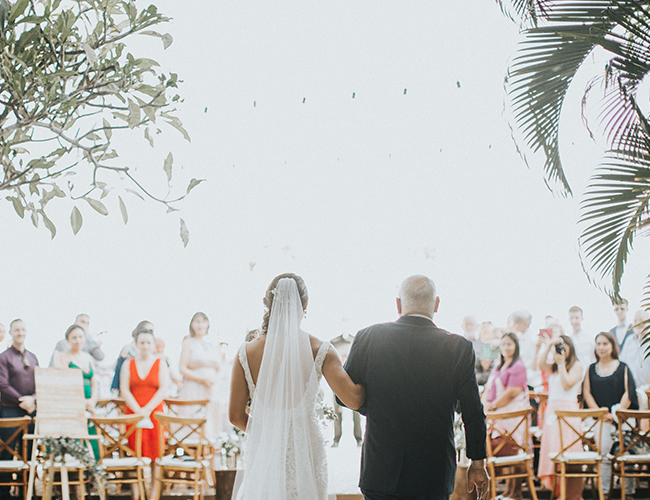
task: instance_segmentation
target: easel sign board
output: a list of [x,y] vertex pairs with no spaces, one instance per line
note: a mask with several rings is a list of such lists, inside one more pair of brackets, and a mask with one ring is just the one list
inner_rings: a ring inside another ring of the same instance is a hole
[[72,368],[60,369],[35,367],[35,378],[37,405],[36,434],[43,436],[58,437],[81,437],[87,435],[87,420],[85,414],[85,401],[82,375],[81,370]]

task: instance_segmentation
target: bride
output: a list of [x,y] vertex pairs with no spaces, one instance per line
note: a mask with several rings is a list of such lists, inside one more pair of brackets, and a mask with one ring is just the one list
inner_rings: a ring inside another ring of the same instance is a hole
[[[288,273],[275,277],[268,288],[264,299],[265,313],[259,338],[241,346],[233,368],[229,412],[231,423],[247,433],[243,452],[244,474],[236,496],[236,500],[327,500],[327,468],[325,448],[315,409],[316,398],[320,379],[323,374],[329,385],[347,407],[358,409],[365,400],[365,389],[352,381],[344,370],[338,353],[329,342],[324,342],[299,329],[309,299],[303,279],[294,274]],[[250,397],[251,401],[250,412],[246,408]]]

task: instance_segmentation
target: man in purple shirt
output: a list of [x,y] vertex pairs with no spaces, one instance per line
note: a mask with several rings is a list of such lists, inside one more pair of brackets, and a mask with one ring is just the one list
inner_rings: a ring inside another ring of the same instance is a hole
[[[0,354],[0,418],[12,418],[35,414],[36,407],[34,370],[38,363],[37,357],[32,353],[26,350],[24,345],[27,334],[26,324],[20,319],[16,319],[10,323],[10,334],[12,338],[12,345]],[[15,430],[14,428],[0,429],[0,435],[5,442],[11,437]],[[7,498],[9,494],[9,486],[0,486],[0,498]],[[5,449],[0,454],[0,460],[12,460],[12,454]],[[22,440],[22,436],[18,436],[10,446],[17,446]]]

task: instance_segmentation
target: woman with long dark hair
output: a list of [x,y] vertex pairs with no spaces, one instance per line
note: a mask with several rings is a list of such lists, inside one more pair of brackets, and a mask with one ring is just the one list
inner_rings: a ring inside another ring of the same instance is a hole
[[[540,369],[550,373],[548,380],[549,386],[548,401],[544,416],[543,430],[540,448],[538,475],[543,485],[549,489],[553,487],[554,466],[551,457],[553,453],[557,454],[561,449],[559,424],[555,414],[556,410],[570,411],[579,409],[577,397],[580,391],[583,369],[577,358],[574,344],[571,338],[565,335],[561,335],[552,339],[547,339],[545,347],[537,360]],[[575,477],[566,479],[566,500],[577,500],[581,498],[584,485],[584,478]],[[577,442],[568,451],[582,451],[581,443]],[[577,429],[582,424],[579,418],[568,423]],[[572,435],[570,429],[565,426],[563,432],[565,439]],[[559,490],[559,481],[557,486]]]

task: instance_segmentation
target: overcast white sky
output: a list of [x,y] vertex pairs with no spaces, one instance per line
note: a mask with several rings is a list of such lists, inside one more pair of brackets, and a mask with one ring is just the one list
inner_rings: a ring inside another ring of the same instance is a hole
[[[211,335],[234,346],[242,342],[246,330],[260,325],[264,290],[274,275],[291,270],[305,277],[311,297],[304,328],[324,339],[396,317],[394,299],[399,281],[413,273],[426,273],[436,281],[442,301],[436,323],[456,332],[465,313],[505,326],[507,315],[517,308],[530,308],[536,329],[546,314],[557,316],[568,329],[567,309],[575,303],[585,309],[586,330],[595,333],[616,323],[607,298],[586,281],[577,254],[578,199],[555,199],[545,187],[540,172],[527,169],[517,154],[503,112],[503,78],[519,38],[516,25],[502,16],[495,2],[369,1],[208,1],[178,2],[158,0],[159,9],[174,19],[167,27],[175,42],[163,53],[158,40],[144,40],[135,53],[159,60],[165,70],[177,72],[182,80],[180,116],[193,141],[189,144],[171,130],[159,137],[154,151],[142,140],[127,142],[123,157],[163,178],[162,163],[169,151],[174,151],[176,188],[183,189],[190,177],[207,179],[181,207],[191,234],[190,245],[184,249],[178,235],[178,217],[151,203],[128,197],[130,222],[124,227],[114,194],[105,199],[112,215],[104,218],[83,204],[84,228],[74,237],[69,225],[70,204],[63,203],[51,214],[60,231],[55,239],[16,216],[10,203],[0,203],[2,274],[0,323],[22,316],[29,328],[28,346],[46,363],[55,343],[80,311],[90,313],[92,331],[105,331],[106,352],[112,359],[140,319],[150,319],[167,342],[169,357],[176,360],[192,314],[201,309],[211,318]],[[576,194],[580,194],[601,153],[581,127],[577,102],[586,74],[563,123],[563,159]],[[629,264],[623,290],[633,310],[639,305],[649,255],[647,243],[638,247]]]

